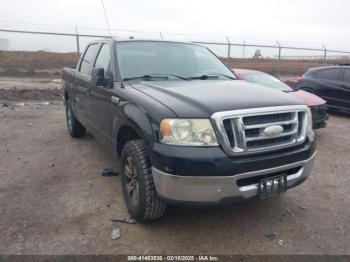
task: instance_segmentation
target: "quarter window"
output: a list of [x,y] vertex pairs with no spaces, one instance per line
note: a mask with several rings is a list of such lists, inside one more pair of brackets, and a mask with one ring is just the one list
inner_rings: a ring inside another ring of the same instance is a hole
[[344,73],[344,82],[350,83],[350,69],[346,69]]
[[87,49],[85,53],[81,63],[80,69],[79,71],[84,74],[91,74],[92,67],[94,58],[98,47],[98,44],[91,44]]
[[327,69],[325,70],[319,71],[316,73],[316,77],[320,79],[331,80],[338,80],[339,78],[339,69]]

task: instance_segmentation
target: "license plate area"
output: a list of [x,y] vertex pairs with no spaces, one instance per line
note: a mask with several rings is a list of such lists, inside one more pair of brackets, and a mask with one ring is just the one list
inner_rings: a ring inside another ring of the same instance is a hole
[[260,199],[264,199],[278,195],[285,192],[287,189],[287,174],[283,174],[277,176],[261,178],[259,181],[258,186],[258,196]]

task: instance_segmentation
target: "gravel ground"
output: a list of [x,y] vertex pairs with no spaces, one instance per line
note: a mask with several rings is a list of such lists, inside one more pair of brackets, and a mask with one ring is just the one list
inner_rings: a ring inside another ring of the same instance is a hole
[[118,170],[120,164],[90,136],[76,140],[69,137],[66,128],[64,109],[62,105],[31,104],[22,106],[0,106],[0,254],[214,254],[218,255],[231,254],[350,254],[350,132],[350,117],[345,115],[332,115],[327,128],[317,131],[318,145],[318,153],[313,171],[307,182],[279,197],[263,201],[253,201],[229,207],[203,210],[168,207],[165,217],[156,222],[148,224],[120,224],[121,236],[118,240],[111,239],[112,219],[124,219],[128,216],[122,197],[119,177],[101,177],[102,170],[108,167]]
[[90,136],[77,140],[71,138],[67,135],[60,80],[48,79],[0,78],[0,254],[213,254],[217,255],[236,254],[350,254],[350,170],[350,116],[338,114],[332,116],[326,129],[317,131],[318,153],[312,175],[307,182],[279,197],[262,201],[253,201],[229,207],[212,209],[195,209],[168,207],[165,217],[156,222],[143,225],[120,224],[121,238],[114,241],[111,236],[113,226],[112,219],[127,219],[128,215],[122,198],[119,177],[105,177],[101,175],[104,168],[119,169],[119,163]]
[[32,78],[10,78],[0,77],[0,104],[8,104],[10,100],[12,102],[17,101],[21,101],[21,102],[30,100],[31,101],[54,101],[62,98],[63,91],[62,88],[62,83],[61,79]]

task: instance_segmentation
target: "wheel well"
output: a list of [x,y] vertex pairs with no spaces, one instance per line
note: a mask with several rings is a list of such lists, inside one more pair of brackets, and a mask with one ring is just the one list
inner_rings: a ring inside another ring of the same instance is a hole
[[64,93],[64,97],[65,101],[68,101],[69,97],[68,93],[65,89]]
[[119,130],[117,138],[117,154],[120,158],[123,148],[127,142],[131,140],[140,139],[140,137],[138,133],[132,127],[128,126],[124,126]]
[[308,87],[304,87],[300,89],[310,93],[315,94],[315,92],[312,88]]

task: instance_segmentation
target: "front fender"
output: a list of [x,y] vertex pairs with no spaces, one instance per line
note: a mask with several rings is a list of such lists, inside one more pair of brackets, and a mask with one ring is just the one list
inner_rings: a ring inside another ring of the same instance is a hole
[[145,141],[147,151],[151,149],[153,142],[157,140],[158,134],[157,130],[159,128],[156,120],[151,117],[147,112],[137,105],[133,103],[129,102],[119,108],[119,113],[114,117],[113,124],[113,132],[114,152],[117,153],[117,140],[119,132],[122,128],[126,126],[132,128],[137,133],[139,137]]

